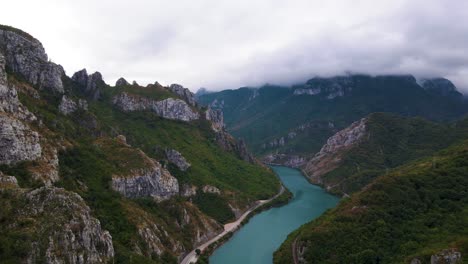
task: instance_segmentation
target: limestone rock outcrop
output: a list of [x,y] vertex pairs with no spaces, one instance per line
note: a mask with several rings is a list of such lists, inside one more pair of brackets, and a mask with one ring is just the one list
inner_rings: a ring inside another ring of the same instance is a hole
[[197,187],[193,185],[191,185],[185,184],[181,186],[180,191],[180,195],[184,197],[188,197],[196,195],[197,191]]
[[21,120],[30,122],[38,119],[30,112],[20,103],[18,96],[17,91],[12,85],[8,84],[7,80],[7,76],[5,67],[6,62],[4,57],[0,52],[0,112],[4,112],[9,114]]
[[71,114],[76,111],[78,110],[82,110],[86,111],[88,110],[88,106],[87,101],[82,99],[78,99],[78,102],[77,102],[71,98],[65,95],[63,95],[59,106],[59,110],[62,114],[67,115]]
[[224,121],[223,114],[222,110],[218,109],[213,109],[210,107],[206,110],[205,114],[205,118],[210,121],[211,121],[212,127],[212,128],[215,132],[219,132],[224,130],[225,126]]
[[279,165],[286,166],[294,168],[299,168],[303,166],[307,161],[306,158],[298,155],[292,155],[284,154],[278,153],[280,154],[270,154],[264,157],[262,160],[264,163],[274,165]]
[[111,234],[102,228],[99,221],[91,215],[91,211],[84,201],[78,194],[54,187],[50,188],[43,187],[29,191],[19,189],[11,194],[11,201],[23,204],[22,208],[9,207],[4,210],[8,210],[9,216],[3,226],[14,231],[31,233],[30,239],[26,240],[22,246],[30,248],[25,259],[25,263],[36,263],[40,262],[51,263],[71,263],[75,264],[90,263],[105,263],[115,257]]
[[102,87],[106,85],[102,77],[101,73],[96,72],[88,76],[86,69],[84,69],[77,72],[72,76],[72,80],[76,82],[80,87],[81,92],[92,100],[97,100],[101,97],[102,91]]
[[0,191],[1,189],[14,188],[18,188],[19,186],[16,177],[12,176],[4,175],[0,170]]
[[430,264],[455,264],[462,263],[462,258],[461,254],[458,250],[454,249],[445,249],[438,253],[431,256]]
[[343,154],[354,145],[359,143],[362,138],[366,135],[366,127],[367,117],[353,123],[348,127],[338,132],[327,140],[326,144],[321,149],[305,166],[304,170],[312,182],[320,184],[322,183],[322,179],[320,177],[338,167],[341,161]]
[[204,185],[206,186],[203,186],[202,190],[204,193],[221,194],[221,193],[220,189],[214,186],[208,185]]
[[293,88],[293,95],[323,95],[326,99],[330,100],[335,98],[344,96],[352,91],[353,83],[353,79],[349,76],[337,76],[339,77],[327,78],[323,78],[317,77],[307,81],[305,85],[300,87]]
[[10,29],[6,27],[0,27],[0,51],[5,57],[6,61],[6,65],[10,71],[20,75],[32,84],[36,86],[40,89],[46,89],[56,93],[63,93],[64,89],[62,81],[62,77],[64,76],[64,70],[60,65],[50,62],[41,43],[36,39],[24,32],[17,30]]
[[151,111],[155,113],[159,116],[168,119],[184,121],[188,122],[194,120],[199,119],[199,115],[197,111],[193,110],[185,101],[179,99],[169,98],[159,101],[154,100],[136,95],[132,95],[125,92],[113,97],[113,104],[117,106],[120,109],[125,112],[138,111]]
[[168,160],[170,162],[174,164],[182,171],[186,171],[191,165],[191,164],[187,162],[187,160],[183,157],[181,153],[173,149],[166,149],[165,152],[166,157]]
[[119,176],[115,175],[112,178],[112,188],[128,198],[152,197],[159,201],[167,199],[179,193],[179,185],[177,179],[173,176],[157,162],[153,160],[149,160],[151,167],[132,171],[132,175]]
[[39,134],[31,129],[27,125],[15,118],[3,113],[0,113],[0,164],[14,164],[23,161],[35,160],[41,156],[42,149],[39,143]]
[[116,87],[123,86],[127,86],[131,84],[129,83],[128,82],[128,81],[122,77],[120,78],[116,81],[115,87],[116,85]]
[[190,105],[192,106],[196,106],[196,100],[194,94],[188,89],[178,84],[172,84],[167,88],[171,91],[179,96],[184,100]]

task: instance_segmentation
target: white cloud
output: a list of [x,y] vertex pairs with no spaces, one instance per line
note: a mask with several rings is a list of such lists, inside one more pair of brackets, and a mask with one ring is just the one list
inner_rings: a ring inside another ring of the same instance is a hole
[[441,76],[451,78],[459,88],[468,90],[468,3],[462,0],[366,0],[350,1],[346,0],[314,1],[248,0],[226,1],[220,0],[174,1],[158,0],[96,1],[46,0],[42,1],[16,0],[1,4],[0,23],[18,27],[30,33],[42,41],[51,58],[64,66],[69,75],[85,66],[90,71],[100,71],[110,84],[121,76],[142,83],[158,81],[164,84],[178,82],[194,90],[202,86],[211,89],[235,88],[246,85],[260,85],[267,82],[289,84],[305,80],[316,75],[336,75],[346,71],[375,74],[398,73],[412,73],[420,77]]

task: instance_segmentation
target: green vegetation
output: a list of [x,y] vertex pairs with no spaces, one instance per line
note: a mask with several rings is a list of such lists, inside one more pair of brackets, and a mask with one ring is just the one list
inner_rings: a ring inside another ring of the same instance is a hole
[[[346,127],[353,122],[374,112],[389,112],[407,116],[418,116],[434,120],[453,120],[468,112],[467,104],[458,98],[442,96],[425,90],[407,76],[380,76],[374,77],[363,75],[354,75],[350,77],[352,92],[343,97],[337,97],[331,100],[327,99],[325,92],[315,96],[307,95],[293,95],[293,90],[307,88],[311,85],[326,87],[331,85],[323,80],[310,80],[305,84],[297,85],[291,88],[267,85],[256,90],[244,88],[211,93],[200,96],[200,101],[207,106],[215,100],[219,103],[224,102],[222,107],[228,130],[235,136],[243,138],[255,153],[261,155],[278,150],[283,153],[289,153],[307,155],[317,152],[326,140],[330,136],[339,129]],[[281,137],[287,137],[288,132],[304,124],[312,125],[297,133],[295,138],[282,147],[262,149],[262,145]],[[328,127],[329,121],[333,126]]]
[[199,207],[201,211],[222,223],[225,224],[235,219],[235,215],[230,208],[227,201],[221,197],[220,198],[217,194],[198,192],[196,196],[194,197],[193,202]]
[[466,225],[468,218],[468,140],[444,150],[432,156],[395,169],[377,179],[362,191],[341,202],[338,207],[328,212],[316,220],[303,226],[292,234],[275,254],[274,263],[290,263],[292,259],[291,247],[293,243],[307,246],[303,257],[311,263],[408,263],[413,258],[417,257],[424,263],[429,262],[431,255],[447,248],[457,248],[465,257],[468,252],[468,232]]
[[321,177],[327,185],[335,186],[332,191],[338,193],[350,193],[358,191],[372,180],[379,175],[384,174],[390,169],[416,159],[430,155],[436,151],[446,147],[460,138],[463,133],[467,130],[461,126],[440,124],[428,121],[421,118],[413,118],[401,117],[396,115],[383,113],[378,113],[369,115],[367,125],[367,135],[362,142],[345,153],[339,167]]
[[[280,183],[269,169],[240,160],[235,153],[226,152],[217,145],[214,134],[208,121],[202,120],[189,123],[163,119],[150,112],[123,113],[112,106],[112,97],[121,91],[158,100],[176,96],[166,89],[158,85],[113,87],[103,86],[103,96],[99,101],[89,102],[89,111],[78,111],[68,116],[63,115],[57,110],[61,97],[40,91],[41,99],[33,98],[28,90],[33,88],[17,75],[8,74],[9,81],[20,87],[19,94],[21,102],[43,122],[31,124],[51,144],[63,144],[67,148],[59,153],[60,179],[55,185],[77,193],[83,198],[92,211],[92,215],[99,220],[103,228],[111,233],[115,251],[114,263],[177,263],[177,257],[172,242],[160,235],[163,255],[149,254],[148,246],[138,233],[141,224],[150,225],[155,224],[187,250],[191,250],[198,231],[209,216],[221,223],[233,219],[233,214],[227,203],[239,208],[244,208],[253,201],[268,198],[275,194]],[[199,193],[195,197],[189,198],[177,197],[158,203],[148,198],[129,200],[111,189],[111,180],[113,175],[129,175],[132,171],[147,166],[149,161],[145,154],[163,164],[178,179],[179,183],[198,186]],[[30,232],[25,229],[2,230],[0,253],[0,259],[14,263],[20,262],[29,250],[17,244],[28,245]],[[41,185],[32,180],[29,169],[35,162],[27,162],[12,166],[0,165],[0,171],[17,177],[21,187],[35,188]],[[192,165],[185,173],[166,160],[164,152],[165,148],[174,148],[182,154]],[[72,98],[76,99],[85,97],[75,83],[68,78],[64,78],[64,86]],[[204,194],[200,191],[205,184],[215,186],[221,190],[221,195]],[[0,224],[15,222],[11,217],[14,207],[10,210],[0,212]],[[14,201],[7,191],[1,191],[0,203],[7,208]],[[129,145],[124,144],[116,135],[125,135]],[[189,224],[182,224],[187,216],[191,219]],[[135,250],[137,245],[143,255]]]

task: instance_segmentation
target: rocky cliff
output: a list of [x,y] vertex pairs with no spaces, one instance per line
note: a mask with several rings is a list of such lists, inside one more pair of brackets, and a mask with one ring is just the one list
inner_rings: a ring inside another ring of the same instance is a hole
[[327,140],[327,143],[322,148],[304,167],[304,171],[312,182],[321,184],[323,183],[321,176],[331,171],[339,166],[342,156],[353,146],[359,143],[362,138],[366,135],[366,125],[367,119],[365,118],[353,123],[348,127],[338,132]]
[[64,71],[62,67],[49,61],[42,44],[36,39],[24,32],[17,30],[13,31],[10,27],[2,26],[0,28],[0,51],[5,57],[8,70],[21,76],[40,89],[46,89],[56,93],[63,93],[64,91],[62,80],[62,76],[64,75]]
[[213,109],[209,107],[206,111],[205,114],[205,118],[210,121],[211,121],[212,125],[212,129],[216,132],[220,132],[224,130],[225,126],[224,121],[223,114],[221,109]]
[[[22,232],[31,234],[22,238],[20,250],[24,250],[23,262],[28,263],[72,263],[76,264],[93,263],[105,263],[114,258],[114,250],[111,234],[102,228],[99,221],[91,215],[91,210],[79,195],[59,188],[49,188],[43,187],[32,191],[19,189],[0,190],[1,197],[8,195],[15,198],[8,200],[0,199],[4,212],[8,213],[0,226],[3,235],[8,235],[12,232]],[[15,207],[13,203],[21,203],[22,207]]]
[[192,106],[196,106],[197,105],[195,97],[193,93],[188,89],[178,84],[172,84],[167,88],[171,91],[176,94],[183,99],[190,105]]
[[76,101],[71,98],[70,98],[65,95],[63,95],[59,106],[59,111],[65,115],[69,115],[78,110],[82,110],[87,111],[88,109],[88,105],[87,101],[83,99],[79,99]]
[[85,95],[92,100],[98,100],[101,96],[102,91],[102,87],[106,85],[102,78],[101,73],[97,72],[90,75],[89,76],[85,68],[73,74],[72,79],[79,87],[81,92]]
[[[215,128],[223,130],[222,115],[213,115],[213,120],[205,118],[203,110],[197,106],[189,90],[179,85],[163,86],[157,83],[142,87],[135,83],[131,86],[122,78],[114,88],[104,83],[100,73],[88,74],[86,70],[79,71],[71,77],[65,75],[61,67],[49,62],[40,43],[23,31],[0,25],[0,208],[0,260],[9,263],[130,263],[134,261],[165,263],[177,263],[184,254],[221,231],[223,218],[210,209],[214,205],[222,207],[223,213],[231,214],[230,208],[246,208],[250,202],[277,193],[278,181],[271,172],[262,167],[246,164],[236,151],[247,157],[245,144],[236,145],[236,141],[224,130],[222,134],[228,139],[230,151],[224,151],[214,142]],[[248,194],[243,188],[251,190]]]
[[186,122],[194,120],[199,119],[199,115],[197,111],[192,110],[192,109],[185,101],[178,99],[169,98],[162,100],[158,101],[136,95],[132,95],[125,92],[118,95],[113,98],[113,102],[117,107],[123,111],[127,112],[136,111],[151,111],[164,118],[175,120],[186,121]]
[[[114,139],[100,138],[95,143],[100,149],[106,153],[105,157],[109,162],[118,164],[118,171],[112,177],[112,188],[120,193],[124,196],[130,198],[151,197],[158,201],[164,200],[179,194],[179,187],[178,180],[170,174],[168,170],[161,166],[159,162],[147,156],[144,152],[139,149],[134,148],[127,144],[125,137],[121,135]],[[118,152],[121,155],[115,156]]]
[[187,162],[187,160],[183,157],[181,153],[173,149],[166,149],[165,152],[166,158],[167,156],[168,161],[174,164],[182,171],[186,171],[191,165],[191,164]]

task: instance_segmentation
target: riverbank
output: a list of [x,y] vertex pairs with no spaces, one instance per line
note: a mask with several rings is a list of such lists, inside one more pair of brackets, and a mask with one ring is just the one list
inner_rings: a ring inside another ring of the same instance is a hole
[[233,264],[242,263],[271,264],[273,260],[273,253],[287,237],[292,232],[304,224],[316,218],[328,209],[334,207],[340,199],[327,193],[324,189],[309,183],[299,170],[288,168],[281,166],[273,166],[272,168],[279,177],[286,188],[293,193],[293,198],[286,204],[282,206],[269,209],[257,214],[248,221],[228,240],[220,247],[213,252],[209,258],[209,262],[215,264]]
[[[224,231],[208,241],[197,247],[185,256],[183,260],[179,263],[184,264],[196,263],[200,257],[197,251],[204,252],[212,245],[216,242],[223,241],[227,241],[226,236],[229,235],[229,237],[240,227],[245,224],[245,220],[255,214],[253,213],[259,212],[257,210],[273,201],[282,195],[285,191],[285,188],[282,184],[280,190],[276,195],[271,198],[267,200],[260,200],[256,202],[256,204],[249,209],[235,221],[224,225]],[[222,244],[218,244],[217,247],[218,247]],[[211,251],[215,249],[212,249],[208,251]],[[206,256],[205,254],[202,255]]]

